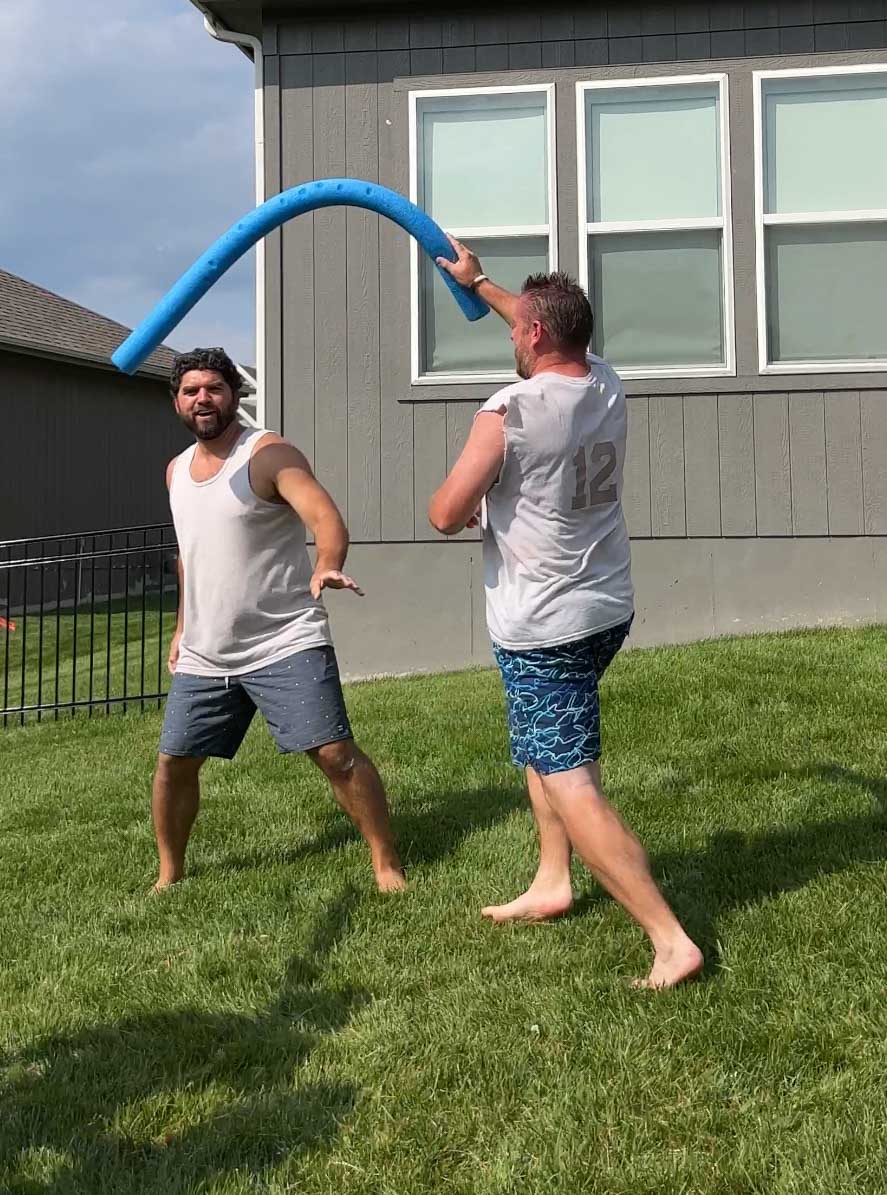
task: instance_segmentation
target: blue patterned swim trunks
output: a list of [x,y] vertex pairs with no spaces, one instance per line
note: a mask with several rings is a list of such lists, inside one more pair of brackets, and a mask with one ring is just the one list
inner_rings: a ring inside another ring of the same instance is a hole
[[553,647],[517,652],[494,645],[494,654],[502,675],[507,700],[509,731],[513,762],[520,766],[533,768],[542,775],[567,771],[600,758],[601,744],[599,682],[629,634],[632,618],[580,640]]

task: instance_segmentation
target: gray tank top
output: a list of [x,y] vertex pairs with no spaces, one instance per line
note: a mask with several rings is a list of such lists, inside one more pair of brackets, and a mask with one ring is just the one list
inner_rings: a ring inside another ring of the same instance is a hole
[[589,355],[587,377],[576,378],[545,372],[500,390],[481,409],[504,412],[505,456],[500,475],[484,502],[484,556],[488,625],[493,641],[509,650],[526,651],[572,642],[628,620],[633,610],[630,547],[621,504],[626,443],[626,403],[621,381],[601,358]]
[[312,568],[306,546],[305,527],[290,506],[263,500],[254,493],[250,480],[250,457],[266,430],[244,428],[220,471],[208,481],[195,482],[190,475],[196,444],[175,459],[170,486],[170,501],[184,573],[184,624],[177,671],[200,676],[230,676],[254,671],[298,651],[332,642],[325,607],[311,596],[309,586]]

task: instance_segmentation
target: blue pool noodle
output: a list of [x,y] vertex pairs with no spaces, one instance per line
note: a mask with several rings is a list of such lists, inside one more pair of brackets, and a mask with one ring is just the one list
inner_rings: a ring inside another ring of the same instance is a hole
[[[173,286],[150,313],[116,350],[111,359],[116,367],[128,375],[134,373],[146,359],[226,270],[260,239],[291,218],[319,208],[341,205],[361,207],[389,218],[410,234],[433,260],[438,257],[455,260],[454,251],[443,231],[427,214],[400,194],[379,185],[356,179],[332,178],[301,184],[273,197],[241,219],[220,237]],[[460,285],[445,270],[437,268],[466,318],[474,322],[487,314],[489,309],[472,291]]]

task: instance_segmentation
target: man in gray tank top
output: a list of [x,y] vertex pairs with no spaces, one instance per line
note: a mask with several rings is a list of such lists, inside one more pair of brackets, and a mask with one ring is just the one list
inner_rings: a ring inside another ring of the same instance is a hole
[[460,458],[430,502],[429,516],[436,529],[450,535],[482,519],[488,624],[506,692],[513,761],[525,768],[540,844],[539,871],[528,890],[509,904],[487,907],[482,913],[494,921],[539,920],[561,915],[571,907],[570,859],[574,849],[603,885],[643,927],[655,948],[651,972],[637,985],[664,989],[698,974],[703,964],[702,954],[683,929],[654,882],[643,846],[605,798],[601,786],[599,680],[628,635],[633,613],[629,542],[620,502],[626,439],[625,397],[619,379],[606,363],[588,353],[593,317],[585,292],[563,273],[530,277],[517,297],[487,279],[475,254],[453,239],[457,261],[437,260],[458,282],[471,287],[510,325],[519,382],[501,389],[481,408]]
[[[381,890],[403,889],[404,878],[390,826],[384,788],[374,764],[353,742],[322,594],[323,589],[348,589],[362,596],[357,584],[343,572],[349,536],[334,501],[315,478],[304,455],[275,433],[246,427],[237,418],[241,380],[236,367],[222,349],[198,349],[177,358],[170,380],[176,413],[195,436],[195,443],[168,464],[167,482],[179,549],[180,598],[177,625],[169,650],[169,668],[175,677],[168,697],[153,790],[152,810],[160,862],[157,891],[182,879],[187,843],[199,804],[199,772],[207,757],[233,758],[257,709],[262,713],[280,752],[305,752],[327,777],[335,797],[369,844],[376,883]],[[312,569],[306,545],[306,526],[315,538],[316,560]]]

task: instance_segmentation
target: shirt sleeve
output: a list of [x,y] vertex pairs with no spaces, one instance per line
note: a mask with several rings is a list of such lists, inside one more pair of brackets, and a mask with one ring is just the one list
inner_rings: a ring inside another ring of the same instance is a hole
[[506,414],[513,395],[514,387],[510,386],[502,389],[493,394],[479,409],[477,413],[488,412]]

